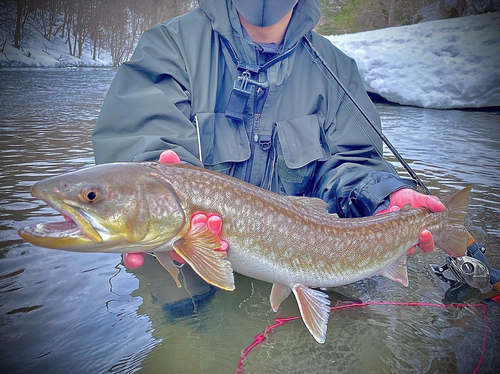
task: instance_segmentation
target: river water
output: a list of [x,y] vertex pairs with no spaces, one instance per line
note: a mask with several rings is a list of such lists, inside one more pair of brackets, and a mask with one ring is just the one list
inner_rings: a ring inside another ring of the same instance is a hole
[[[297,316],[297,304],[289,297],[276,315],[269,307],[269,284],[236,275],[236,292],[223,292],[195,282],[187,268],[182,272],[188,289],[179,293],[169,275],[149,256],[144,267],[135,271],[125,270],[119,254],[81,254],[33,247],[18,238],[17,229],[59,219],[55,211],[30,196],[29,187],[42,178],[93,164],[93,156],[90,136],[107,90],[116,71],[109,69],[0,69],[1,178],[0,263],[0,373],[97,373],[101,372],[230,373],[235,371],[241,353],[276,317]],[[478,307],[414,307],[374,305],[331,312],[327,342],[320,346],[311,338],[300,320],[284,324],[248,354],[241,367],[248,373],[299,372],[317,373],[354,372],[431,372],[470,373],[480,364],[480,372],[498,372],[500,353],[500,307],[490,307],[485,311]],[[470,184],[474,185],[467,224],[474,236],[488,247],[487,258],[492,266],[500,269],[500,192],[499,177],[500,143],[500,113],[475,111],[440,111],[378,104],[387,135],[434,193],[446,195]],[[330,292],[331,299],[359,299],[365,301],[411,301],[442,304],[448,287],[429,272],[429,263],[444,263],[444,253],[436,249],[432,254],[418,253],[408,259],[410,287],[405,288],[384,278],[375,278]],[[471,292],[465,296],[465,302],[474,303],[481,299],[481,293]]]

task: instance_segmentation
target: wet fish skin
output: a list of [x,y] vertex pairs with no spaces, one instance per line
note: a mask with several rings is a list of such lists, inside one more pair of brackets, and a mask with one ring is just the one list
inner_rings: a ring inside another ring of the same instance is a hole
[[[452,256],[461,256],[466,254],[467,233],[464,227],[470,186],[444,201],[447,208],[442,214],[406,206],[398,211],[374,217],[342,219],[327,213],[325,203],[319,199],[278,195],[225,175],[186,165],[165,165],[154,163],[118,163],[93,167],[40,182],[33,187],[33,195],[44,200],[77,223],[84,235],[77,235],[75,228],[68,239],[63,231],[44,232],[43,226],[37,230],[27,228],[19,232],[21,236],[34,244],[58,249],[105,252],[155,252],[160,262],[176,280],[178,271],[168,253],[174,249],[206,281],[227,290],[234,289],[233,270],[247,276],[272,283],[271,304],[275,312],[283,299],[293,291],[306,326],[318,342],[325,341],[329,307],[328,295],[309,287],[334,287],[377,275],[383,275],[404,285],[408,284],[406,268],[406,250],[417,243],[421,229],[426,227],[433,234],[436,244]],[[229,245],[228,253],[214,251],[220,244],[218,238],[206,228],[189,228],[189,217],[196,211],[217,213],[224,219],[223,236]],[[97,201],[86,201],[88,191],[96,190]]]

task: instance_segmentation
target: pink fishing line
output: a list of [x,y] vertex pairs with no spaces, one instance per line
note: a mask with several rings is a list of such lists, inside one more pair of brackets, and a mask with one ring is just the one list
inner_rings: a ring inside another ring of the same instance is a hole
[[[482,313],[483,333],[483,339],[480,356],[478,363],[473,371],[473,374],[477,374],[484,358],[486,348],[487,334],[487,305],[482,303],[472,304],[443,304],[433,303],[411,302],[395,302],[373,301],[367,301],[369,302],[343,304],[338,306],[330,307],[330,311],[358,307],[363,307],[376,305],[395,306],[416,307],[459,308],[472,307],[481,308]],[[275,319],[275,323],[267,327],[262,333],[258,334],[250,345],[244,349],[238,361],[237,369],[235,374],[240,374],[244,373],[243,366],[243,362],[253,349],[264,342],[274,329],[284,324],[301,318],[301,315],[292,317]],[[497,301],[497,296],[493,300]]]

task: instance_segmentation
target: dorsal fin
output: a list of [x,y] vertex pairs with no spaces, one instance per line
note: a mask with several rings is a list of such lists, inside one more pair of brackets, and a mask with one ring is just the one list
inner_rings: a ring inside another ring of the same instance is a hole
[[404,211],[410,211],[408,210],[412,209],[412,205],[409,203],[407,203],[399,210]]
[[289,196],[289,198],[293,204],[297,206],[299,209],[303,209],[307,210],[310,214],[318,216],[319,215],[330,219],[333,218],[338,218],[338,214],[331,214],[327,212],[328,204],[321,199],[317,198],[300,196]]

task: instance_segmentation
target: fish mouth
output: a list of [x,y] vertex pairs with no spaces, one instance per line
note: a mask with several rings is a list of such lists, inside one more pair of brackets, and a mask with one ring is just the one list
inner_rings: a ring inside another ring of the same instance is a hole
[[31,244],[47,248],[75,250],[79,247],[86,247],[92,244],[103,243],[103,237],[109,237],[109,232],[93,217],[71,201],[50,199],[45,198],[32,192],[33,196],[42,200],[57,211],[63,216],[64,220],[58,222],[40,223],[33,227],[26,227],[18,231],[18,234],[25,240]]

